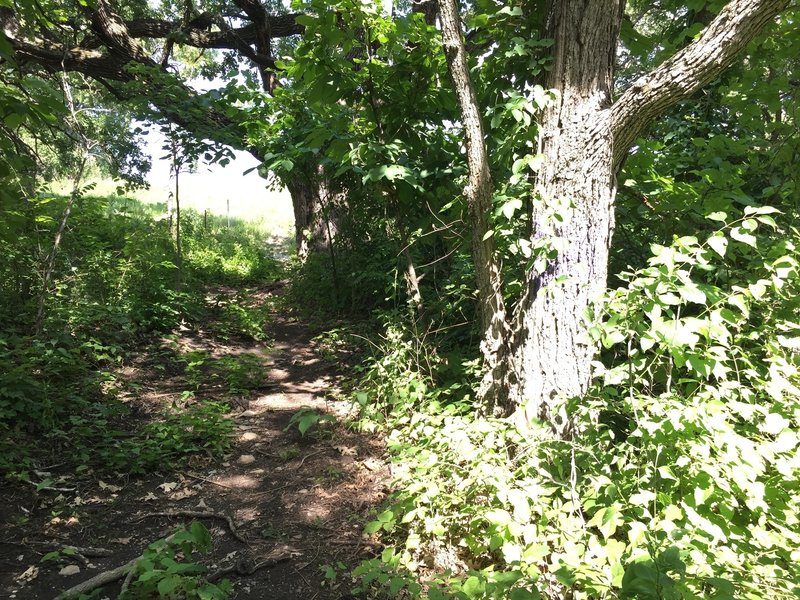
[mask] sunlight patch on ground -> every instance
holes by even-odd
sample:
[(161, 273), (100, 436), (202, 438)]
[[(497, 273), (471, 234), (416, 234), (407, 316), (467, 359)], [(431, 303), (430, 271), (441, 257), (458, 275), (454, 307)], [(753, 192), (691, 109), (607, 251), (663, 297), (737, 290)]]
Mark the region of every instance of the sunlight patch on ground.
[(260, 487), (260, 481), (247, 475), (232, 475), (225, 477), (219, 477), (216, 479), (216, 483), (229, 488), (238, 489), (254, 489)]

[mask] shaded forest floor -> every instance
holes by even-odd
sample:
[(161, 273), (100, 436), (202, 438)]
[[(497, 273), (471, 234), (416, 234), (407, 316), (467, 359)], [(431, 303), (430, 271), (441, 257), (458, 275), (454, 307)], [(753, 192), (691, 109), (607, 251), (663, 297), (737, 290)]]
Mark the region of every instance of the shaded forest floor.
[[(42, 465), (37, 477), (50, 483), (42, 489), (28, 483), (4, 484), (0, 492), (0, 597), (43, 600), (56, 597), (64, 590), (138, 557), (148, 545), (173, 533), (179, 525), (201, 520), (212, 533), (213, 550), (194, 559), (213, 571), (230, 567), (235, 599), (337, 599), (350, 597), (348, 583), (325, 577), (325, 565), (339, 572), (376, 553), (376, 544), (362, 535), (364, 524), (387, 491), (388, 473), (382, 440), (347, 430), (339, 417), (336, 422), (320, 421), (301, 436), (296, 415), (304, 407), (313, 410), (305, 414), (342, 416), (348, 408), (333, 399), (337, 383), (336, 356), (317, 347), (312, 329), (280, 309), (270, 309), (266, 343), (243, 341), (188, 327), (150, 345), (118, 374), (125, 382), (123, 395), (134, 419), (151, 420), (165, 403), (179, 406), (221, 397), (232, 406), (232, 444), (220, 460), (197, 454), (182, 470), (141, 476), (71, 472), (60, 464)], [(231, 357), (246, 357), (248, 384), (232, 398), (228, 381), (215, 376), (214, 365), (230, 363)], [(203, 366), (189, 382), (186, 373), (173, 372), (163, 359), (169, 352), (196, 353)], [(249, 299), (273, 307), (280, 283), (257, 290)], [(107, 585), (99, 597), (116, 598), (123, 581)], [(216, 299), (233, 299), (235, 290), (213, 289)], [(75, 554), (63, 553), (66, 546), (78, 548)]]

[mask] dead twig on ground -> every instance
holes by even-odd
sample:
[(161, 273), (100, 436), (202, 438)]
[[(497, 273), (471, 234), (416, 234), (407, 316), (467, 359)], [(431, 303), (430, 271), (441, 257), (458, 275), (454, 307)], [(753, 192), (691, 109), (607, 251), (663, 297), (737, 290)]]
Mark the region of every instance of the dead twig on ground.
[(294, 482), (290, 482), (290, 483), (268, 490), (257, 492), (250, 495), (253, 497), (258, 497), (270, 494), (281, 491), (290, 487), (297, 484)]
[(313, 456), (321, 454), (329, 450), (327, 449), (329, 448), (323, 448), (323, 449), (307, 454), (303, 456), (297, 468), (297, 471), (301, 469), (306, 459)]
[(236, 488), (199, 476), (191, 473), (185, 472), (181, 472), (180, 474), (186, 477), (191, 478), (211, 484), (217, 486), (227, 489), (232, 490)]
[(36, 487), (36, 492), (43, 491), (53, 491), (69, 493), (75, 492), (77, 490), (74, 488), (69, 488), (53, 487), (49, 485), (45, 485), (42, 483), (38, 483), (34, 481), (27, 481), (25, 482)]
[(317, 551), (312, 559), (302, 565), (298, 565), (297, 571), (301, 571), (305, 569), (310, 565), (315, 562), (321, 551), (322, 547), (322, 546), (317, 547)]
[(211, 518), (225, 521), (232, 536), (239, 541), (245, 544), (249, 544), (248, 540), (238, 533), (236, 526), (233, 520), (230, 516), (219, 513), (204, 511), (179, 510), (175, 511), (170, 511), (149, 513), (133, 521), (138, 522), (147, 518), (160, 517), (172, 517)]

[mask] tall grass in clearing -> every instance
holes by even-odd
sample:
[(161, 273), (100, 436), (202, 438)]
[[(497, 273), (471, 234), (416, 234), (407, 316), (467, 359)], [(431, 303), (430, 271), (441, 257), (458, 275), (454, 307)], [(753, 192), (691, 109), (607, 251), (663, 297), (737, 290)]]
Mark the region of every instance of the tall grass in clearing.
[[(228, 175), (217, 173), (181, 173), (180, 188), (181, 209), (191, 209), (202, 215), (206, 214), (221, 217), (226, 225), (246, 223), (248, 228), (261, 234), (265, 242), (283, 254), (291, 250), (293, 234), (293, 209), (288, 191), (284, 189), (275, 190), (267, 188), (268, 182), (260, 177)], [(144, 205), (153, 206), (153, 217), (166, 213), (172, 187), (167, 181), (146, 189), (126, 192), (125, 196), (137, 200)], [(110, 198), (115, 196), (118, 183), (108, 179), (97, 179), (88, 182), (93, 188), (90, 195)], [(69, 194), (71, 182), (57, 181), (50, 184), (51, 192), (60, 195)]]

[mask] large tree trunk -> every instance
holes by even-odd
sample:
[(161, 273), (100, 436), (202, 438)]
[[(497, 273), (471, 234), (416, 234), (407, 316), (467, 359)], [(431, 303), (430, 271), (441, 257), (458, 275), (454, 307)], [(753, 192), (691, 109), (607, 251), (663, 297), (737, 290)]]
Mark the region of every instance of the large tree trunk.
[[(583, 395), (587, 390), (594, 347), (588, 338), (585, 315), (605, 289), (609, 246), (613, 229), (614, 176), (612, 170), (613, 143), (610, 122), (612, 99), (612, 73), (622, 9), (620, 1), (595, 0), (587, 2), (562, 1), (554, 3), (549, 20), (555, 42), (552, 68), (548, 76), (548, 87), (558, 92), (558, 98), (544, 114), (540, 126), (543, 133), (545, 162), (537, 180), (533, 220), (533, 240), (546, 239), (559, 253), (542, 272), (530, 271), (526, 277), (526, 289), (513, 320), (512, 366), (507, 412), (521, 407), (526, 421), (536, 418), (549, 422), (563, 435), (569, 427), (563, 412), (555, 408), (560, 400)], [(563, 221), (549, 219), (553, 211), (561, 213)], [(568, 209), (554, 208), (558, 202), (572, 206)]]
[[(573, 427), (565, 403), (585, 395), (591, 380), (591, 365), (596, 349), (588, 334), (587, 319), (606, 287), (608, 257), (614, 221), (615, 172), (631, 144), (652, 120), (717, 76), (758, 33), (788, 4), (788, 0), (735, 0), (726, 6), (697, 40), (635, 83), (616, 103), (612, 103), (613, 69), (624, 0), (551, 0), (549, 10), (547, 35), (555, 40), (547, 86), (560, 94), (557, 101), (546, 111), (540, 124), (544, 137), (545, 165), (537, 177), (533, 242), (546, 238), (558, 253), (541, 272), (528, 272), (525, 292), (513, 315), (511, 347), (505, 385), (507, 389), (505, 413), (516, 412), (523, 425), (537, 418), (550, 424), (558, 435), (569, 436)], [(548, 218), (554, 209), (565, 217), (564, 222)], [(569, 210), (551, 208), (560, 201), (570, 204)]]
[(330, 251), (339, 227), (339, 221), (343, 211), (343, 194), (335, 191), (323, 170), (320, 166), (304, 169), (297, 168), (291, 172), (284, 182), (291, 195), (295, 219), (295, 234), (297, 253), (301, 261), (305, 260), (311, 251)]

